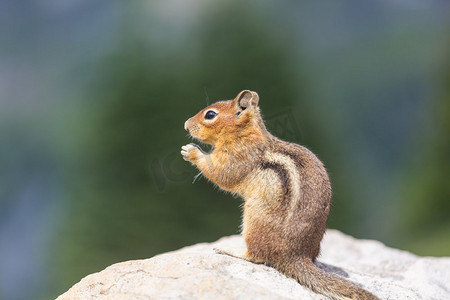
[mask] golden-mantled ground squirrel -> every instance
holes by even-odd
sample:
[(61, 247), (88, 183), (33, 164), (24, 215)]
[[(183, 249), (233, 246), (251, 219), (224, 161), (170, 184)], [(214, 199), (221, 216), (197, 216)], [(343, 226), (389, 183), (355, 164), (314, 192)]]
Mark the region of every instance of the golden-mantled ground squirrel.
[(314, 263), (319, 253), (320, 244), (326, 229), (326, 223), (330, 208), (331, 188), (327, 173), (321, 161), (310, 151), (304, 147), (277, 139), (266, 130), (258, 105), (259, 98), (256, 92), (245, 90), (238, 94), (234, 100), (221, 101), (208, 106), (186, 121), (184, 126), (191, 136), (214, 147), (210, 153), (205, 153), (196, 145), (191, 143), (182, 147), (181, 153), (184, 159), (195, 165), (204, 176), (224, 190), (240, 196), (244, 199), (242, 232), (247, 246), (247, 251), (225, 250), (216, 250), (216, 252), (244, 259), (256, 263), (263, 263), (269, 265), (314, 291), (334, 299), (378, 299), (374, 295), (350, 282), (319, 269)]

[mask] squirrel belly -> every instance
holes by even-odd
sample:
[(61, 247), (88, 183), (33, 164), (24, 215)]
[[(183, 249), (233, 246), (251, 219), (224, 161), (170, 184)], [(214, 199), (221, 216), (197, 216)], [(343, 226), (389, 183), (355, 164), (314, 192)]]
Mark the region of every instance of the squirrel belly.
[(213, 146), (212, 153), (205, 153), (196, 144), (189, 144), (182, 147), (181, 153), (184, 159), (197, 167), (205, 177), (221, 188), (241, 196), (244, 199), (242, 233), (248, 249), (242, 254), (219, 250), (220, 253), (242, 258), (257, 263), (265, 263), (314, 291), (334, 299), (377, 299), (374, 295), (345, 280), (321, 270), (314, 263), (320, 251), (320, 243), (325, 232), (332, 194), (328, 175), (322, 163), (313, 153), (303, 146), (283, 141), (270, 134), (266, 129), (258, 107), (259, 98), (256, 92), (245, 90), (237, 95), (235, 99), (215, 103), (207, 107), (185, 122), (185, 129), (196, 139)]

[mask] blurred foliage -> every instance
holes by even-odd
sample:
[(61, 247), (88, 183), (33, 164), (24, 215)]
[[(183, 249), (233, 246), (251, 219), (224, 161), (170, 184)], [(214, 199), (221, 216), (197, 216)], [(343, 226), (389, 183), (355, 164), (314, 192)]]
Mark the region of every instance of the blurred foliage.
[[(444, 60), (446, 64), (440, 67), (439, 88), (432, 109), (433, 126), (423, 129), (425, 138), (419, 141), (415, 153), (413, 167), (410, 171), (409, 180), (406, 184), (402, 203), (405, 217), (401, 229), (404, 233), (398, 244), (405, 243), (408, 249), (422, 255), (429, 255), (430, 249), (435, 249), (433, 255), (448, 256), (450, 252), (450, 221), (449, 217), (450, 207), (450, 115), (450, 57), (448, 50), (443, 52), (446, 56)], [(447, 49), (450, 49), (450, 43), (447, 43)]]
[[(196, 47), (195, 52), (166, 49), (158, 50), (158, 46), (132, 37), (136, 35), (125, 30), (123, 41), (98, 71), (97, 79), (93, 86), (92, 109), (99, 111), (92, 123), (89, 140), (90, 149), (76, 173), (84, 177), (73, 180), (74, 184), (69, 219), (60, 233), (53, 280), (54, 288), (68, 287), (85, 275), (118, 261), (149, 257), (161, 252), (202, 241), (212, 241), (226, 235), (238, 233), (240, 222), (240, 201), (220, 192), (204, 179), (191, 183), (197, 171), (189, 164), (183, 161), (179, 152), (181, 146), (189, 142), (183, 127), (184, 121), (206, 105), (206, 96), (212, 101), (233, 97), (244, 88), (255, 90), (260, 94), (262, 111), (268, 116), (292, 105), (293, 98), (301, 102), (301, 85), (295, 80), (298, 76), (291, 63), (291, 49), (278, 46), (289, 44), (289, 33), (283, 28), (269, 26), (261, 12), (249, 6), (238, 6), (230, 2), (210, 9), (198, 25), (199, 36), (187, 45), (174, 45), (174, 47)], [(229, 16), (233, 16), (234, 22), (230, 22)]]
[[(450, 186), (448, 182), (450, 166), (450, 56), (437, 45), (439, 21), (430, 22), (439, 7), (433, 13), (409, 5), (377, 3), (355, 6), (352, 1), (324, 5), (313, 1), (275, 3), (231, 0), (207, 4), (203, 1), (175, 1), (178, 6), (197, 5), (184, 11), (169, 1), (137, 2), (104, 1), (99, 4), (73, 4), (14, 4), (17, 11), (27, 8), (23, 27), (45, 27), (44, 34), (37, 30), (28, 35), (19, 35), (22, 52), (16, 58), (25, 71), (10, 75), (19, 80), (26, 73), (25, 97), (44, 100), (44, 104), (8, 104), (27, 123), (17, 125), (16, 117), (0, 111), (0, 134), (3, 142), (0, 149), (0, 216), (5, 216), (24, 190), (30, 205), (27, 211), (42, 208), (41, 217), (59, 215), (45, 226), (62, 225), (48, 231), (46, 237), (56, 233), (52, 246), (47, 258), (50, 273), (49, 288), (44, 299), (55, 297), (88, 274), (120, 261), (150, 257), (156, 254), (199, 242), (206, 242), (239, 232), (242, 201), (218, 190), (203, 177), (192, 183), (198, 171), (180, 157), (180, 147), (191, 141), (183, 128), (184, 121), (209, 103), (232, 98), (244, 88), (259, 92), (261, 108), (269, 130), (280, 138), (305, 145), (322, 159), (330, 173), (334, 194), (329, 226), (359, 237), (378, 239), (388, 244), (426, 255), (450, 255)], [(53, 13), (60, 18), (71, 17), (74, 37), (63, 47), (52, 34), (66, 35), (64, 26), (54, 28), (44, 21)], [(60, 77), (58, 63), (74, 64), (84, 61)], [(109, 34), (114, 42), (104, 42), (95, 43)], [(59, 60), (52, 61), (52, 53), (61, 52)], [(47, 279), (30, 281), (44, 286)], [(73, 92), (81, 86), (88, 88), (82, 92)], [(42, 15), (32, 15), (40, 7)], [(9, 88), (11, 80), (0, 88)], [(34, 218), (26, 224), (34, 227)], [(40, 289), (31, 287), (28, 294)], [(35, 68), (25, 69), (34, 62)]]

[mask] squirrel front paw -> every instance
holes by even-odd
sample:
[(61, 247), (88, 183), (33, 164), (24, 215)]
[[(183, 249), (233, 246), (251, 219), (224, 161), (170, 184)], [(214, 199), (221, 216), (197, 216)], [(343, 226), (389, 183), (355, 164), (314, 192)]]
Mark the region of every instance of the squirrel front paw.
[(197, 145), (192, 143), (191, 143), (181, 147), (181, 153), (185, 161), (189, 161), (191, 162), (197, 158), (200, 152)]

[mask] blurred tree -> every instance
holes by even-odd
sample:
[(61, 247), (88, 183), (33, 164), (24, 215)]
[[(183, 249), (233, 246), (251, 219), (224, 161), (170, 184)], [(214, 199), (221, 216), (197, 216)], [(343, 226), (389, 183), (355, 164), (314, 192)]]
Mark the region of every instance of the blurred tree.
[(432, 126), (425, 128), (422, 133), (424, 138), (420, 140), (413, 165), (414, 169), (410, 173), (410, 179), (407, 183), (403, 205), (406, 218), (403, 225), (404, 239), (408, 248), (422, 255), (450, 255), (450, 221), (449, 217), (450, 207), (450, 186), (449, 182), (450, 174), (450, 58), (447, 50), (445, 59), (446, 63), (442, 69), (440, 80), (441, 92), (433, 102), (431, 122)]
[(280, 107), (291, 107), (294, 99), (301, 100), (301, 84), (295, 81), (297, 71), (293, 66), (288, 32), (270, 22), (268, 11), (232, 0), (206, 9), (187, 41), (155, 44), (141, 37), (134, 26), (127, 26), (122, 44), (103, 64), (98, 73), (98, 80), (93, 87), (94, 118), (90, 120), (91, 132), (89, 148), (75, 175), (69, 219), (59, 235), (53, 283), (56, 293), (61, 292), (86, 274), (99, 270), (112, 263), (129, 259), (142, 258), (197, 242), (214, 240), (222, 236), (238, 232), (240, 217), (239, 202), (230, 200), (230, 196), (216, 191), (205, 179), (191, 185), (196, 170), (181, 159), (179, 152), (180, 146), (188, 142), (183, 126), (184, 121), (204, 106), (204, 86), (214, 102), (219, 97), (233, 98), (241, 89), (254, 89), (260, 94), (262, 108), (267, 116), (280, 112)]

